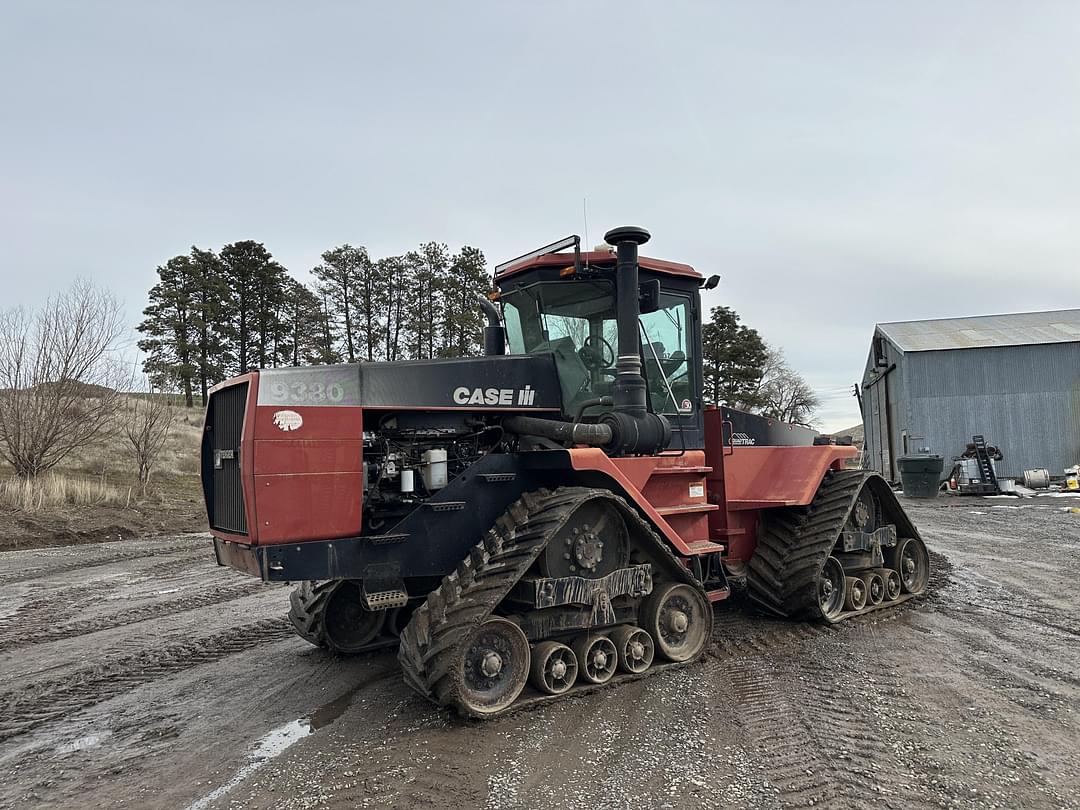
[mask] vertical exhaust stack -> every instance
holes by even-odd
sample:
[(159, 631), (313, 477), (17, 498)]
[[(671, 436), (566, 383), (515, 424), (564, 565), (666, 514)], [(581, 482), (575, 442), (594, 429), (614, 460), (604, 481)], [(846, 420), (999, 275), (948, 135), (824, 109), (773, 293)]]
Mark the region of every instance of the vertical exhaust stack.
[(616, 272), (617, 299), (616, 312), (618, 335), (618, 353), (616, 365), (616, 378), (613, 391), (613, 404), (616, 411), (628, 413), (638, 418), (646, 412), (646, 386), (640, 363), (640, 344), (638, 332), (639, 304), (639, 280), (638, 247), (651, 239), (650, 234), (644, 229), (632, 226), (625, 226), (610, 230), (605, 235), (605, 241), (615, 246), (617, 255)]
[(488, 298), (482, 295), (478, 295), (479, 304), (487, 320), (487, 324), (484, 328), (484, 355), (493, 356), (505, 354), (505, 333), (500, 318), (498, 310)]
[(613, 389), (613, 411), (603, 416), (600, 421), (612, 427), (613, 438), (604, 449), (615, 455), (653, 454), (664, 449), (671, 440), (671, 426), (663, 416), (648, 412), (646, 401), (646, 383), (642, 374), (639, 333), (639, 277), (638, 246), (651, 239), (647, 230), (633, 226), (624, 226), (607, 231), (604, 241), (616, 247), (616, 317), (618, 333), (618, 347), (616, 363), (616, 378)]

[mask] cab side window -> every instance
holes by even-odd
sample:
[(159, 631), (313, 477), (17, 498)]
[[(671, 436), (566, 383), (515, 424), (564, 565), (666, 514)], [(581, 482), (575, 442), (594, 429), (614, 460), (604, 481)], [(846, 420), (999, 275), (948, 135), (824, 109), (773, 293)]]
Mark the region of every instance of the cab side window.
[(640, 322), (642, 350), (649, 400), (654, 411), (663, 414), (684, 414), (693, 411), (692, 360), (693, 348), (690, 343), (691, 308), (689, 298), (663, 293), (660, 300), (660, 307), (654, 312), (641, 315)]

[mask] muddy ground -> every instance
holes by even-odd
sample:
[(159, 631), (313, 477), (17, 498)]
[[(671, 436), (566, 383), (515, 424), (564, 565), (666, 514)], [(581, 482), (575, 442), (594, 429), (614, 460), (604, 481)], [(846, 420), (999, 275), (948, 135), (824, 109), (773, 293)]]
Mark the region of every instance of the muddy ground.
[(621, 687), (479, 724), (465, 724), (423, 702), (402, 684), (390, 653), (338, 660), (292, 636), (284, 620), (288, 592), (215, 567), (206, 537), (191, 536), (0, 553), (0, 807), (381, 807), (592, 808), (735, 807), (1080, 807), (1080, 514), (1060, 511), (1067, 500), (943, 500), (931, 506), (908, 503), (935, 555), (934, 596), (832, 629), (763, 618), (735, 599), (718, 609), (714, 641), (705, 662)]

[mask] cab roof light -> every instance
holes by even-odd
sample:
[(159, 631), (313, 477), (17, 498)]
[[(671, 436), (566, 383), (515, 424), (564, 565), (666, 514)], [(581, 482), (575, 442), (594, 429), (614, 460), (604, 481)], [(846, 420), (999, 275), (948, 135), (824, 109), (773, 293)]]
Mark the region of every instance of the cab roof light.
[(495, 266), (495, 277), (501, 275), (513, 267), (539, 257), (559, 252), (570, 247), (574, 247), (574, 269), (580, 269), (581, 265), (580, 250), (581, 238), (577, 235), (572, 235), (500, 264)]

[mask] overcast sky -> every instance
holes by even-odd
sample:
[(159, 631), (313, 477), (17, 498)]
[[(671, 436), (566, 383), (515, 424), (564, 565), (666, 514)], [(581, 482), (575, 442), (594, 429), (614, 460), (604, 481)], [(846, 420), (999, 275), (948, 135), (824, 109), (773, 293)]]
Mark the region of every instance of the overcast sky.
[(785, 354), (823, 396), (822, 428), (839, 429), (859, 422), (856, 404), (843, 390), (860, 376), (874, 322), (1073, 307), (1080, 298), (1080, 7), (1079, 3), (805, 3), (561, 3), (31, 2), (6, 1), (0, 12), (0, 304), (36, 304), (81, 274), (121, 293), (134, 325), (157, 265), (193, 244), (214, 248), (239, 239), (261, 240), (296, 276), (303, 277), (324, 249), (348, 241), (381, 255), (404, 251), (427, 239), (479, 246), (493, 264), (569, 233), (583, 233), (582, 200), (587, 197), (590, 243), (614, 225), (641, 224), (655, 236), (646, 254), (683, 261), (724, 278), (705, 305), (728, 304)]

